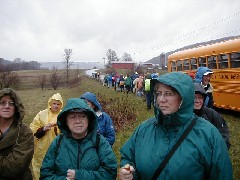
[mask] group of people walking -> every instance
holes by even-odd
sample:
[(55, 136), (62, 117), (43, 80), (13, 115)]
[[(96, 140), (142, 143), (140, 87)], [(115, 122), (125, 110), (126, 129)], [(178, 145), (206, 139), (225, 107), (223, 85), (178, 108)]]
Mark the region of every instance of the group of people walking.
[(139, 75), (138, 74), (136, 71), (135, 74), (129, 75), (131, 74), (127, 74), (125, 77), (123, 74), (109, 74), (105, 75), (103, 82), (103, 86), (110, 87), (115, 87), (113, 88), (117, 91), (129, 93), (133, 93), (139, 96), (142, 96), (144, 91), (144, 78), (143, 74)]
[(150, 84), (151, 79), (158, 77), (158, 73), (154, 73), (150, 74), (150, 73), (145, 74), (141, 74), (139, 75), (136, 71), (135, 74), (129, 75), (128, 73), (125, 77), (122, 73), (121, 75), (115, 74), (109, 74), (105, 75), (103, 82), (103, 86), (110, 87), (114, 87), (115, 90), (121, 92), (126, 92), (126, 94), (132, 93), (133, 94), (138, 95), (136, 96), (141, 97), (145, 98), (147, 107), (147, 109), (151, 109), (151, 108), (153, 104), (152, 88)]
[[(19, 97), (14, 90), (8, 88), (0, 90), (0, 179), (66, 179), (70, 180), (77, 179), (116, 179), (118, 170), (116, 157), (112, 149), (115, 139), (114, 125), (110, 117), (102, 108), (95, 94), (90, 92), (85, 92), (78, 98), (69, 98), (63, 107), (63, 99), (59, 93), (54, 94), (48, 101), (48, 108), (38, 113), (29, 127), (22, 123), (24, 115), (24, 108)], [(154, 116), (138, 126), (128, 140), (123, 145), (120, 150), (121, 158), (119, 172), (119, 179), (123, 180), (132, 179), (233, 179), (231, 162), (228, 151), (230, 145), (228, 128), (225, 120), (214, 110), (208, 107), (206, 101), (211, 103), (211, 93), (203, 88), (211, 86), (205, 85), (201, 82), (194, 82), (188, 75), (178, 72), (172, 72), (150, 79), (151, 92), (153, 96)], [(210, 73), (202, 71), (202, 80)], [(30, 162), (35, 176), (31, 176)]]

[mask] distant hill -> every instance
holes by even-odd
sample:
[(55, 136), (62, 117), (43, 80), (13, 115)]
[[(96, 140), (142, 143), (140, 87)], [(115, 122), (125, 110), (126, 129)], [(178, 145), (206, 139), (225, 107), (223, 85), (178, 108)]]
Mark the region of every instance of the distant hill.
[[(99, 68), (99, 69), (104, 67), (103, 63), (97, 62), (90, 62), (92, 61), (86, 62), (74, 62), (73, 60), (71, 67), (70, 65), (70, 69), (88, 69)], [(56, 67), (58, 69), (65, 69), (64, 62), (38, 62), (40, 65), (40, 69), (53, 69), (51, 68)], [(16, 63), (16, 62), (8, 60), (6, 60), (2, 58), (0, 58), (0, 65), (11, 65), (12, 63)], [(21, 60), (21, 62), (25, 62), (27, 61)]]
[(148, 63), (159, 64), (161, 66), (165, 65), (165, 59), (167, 63), (167, 57), (171, 54), (175, 53), (175, 52), (184, 50), (189, 49), (195, 48), (199, 46), (203, 46), (209, 44), (213, 44), (219, 42), (225, 41), (236, 38), (240, 38), (240, 35), (236, 36), (231, 36), (218, 39), (204, 42), (192, 44), (192, 45), (185, 46), (181, 48), (177, 49), (176, 50), (165, 53), (160, 54), (160, 55), (149, 60), (144, 63)]
[(4, 58), (0, 58), (0, 64), (2, 64), (6, 65), (12, 63), (11, 61), (3, 59)]
[[(98, 62), (73, 62), (71, 66), (70, 65), (70, 69), (93, 69), (94, 67), (98, 68), (102, 68), (103, 66), (104, 65)], [(64, 68), (64, 63), (62, 62), (40, 62), (41, 64), (40, 68), (43, 69), (53, 69), (51, 68), (56, 67), (58, 69), (64, 69), (65, 67)]]

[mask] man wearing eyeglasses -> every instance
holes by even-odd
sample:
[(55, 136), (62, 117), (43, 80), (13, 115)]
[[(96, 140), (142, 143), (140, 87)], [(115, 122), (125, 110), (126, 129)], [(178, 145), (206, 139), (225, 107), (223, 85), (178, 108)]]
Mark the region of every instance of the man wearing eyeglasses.
[(21, 101), (16, 92), (9, 88), (5, 88), (0, 91), (0, 179), (20, 179), (25, 180), (33, 178), (31, 174), (30, 165), (33, 155), (34, 149), (34, 140), (32, 132), (30, 128), (22, 122), (25, 113), (23, 105)]
[(194, 109), (194, 113), (199, 116), (202, 117), (207, 120), (211, 123), (217, 128), (224, 139), (227, 145), (228, 149), (230, 148), (229, 131), (228, 126), (226, 122), (222, 116), (217, 112), (214, 109), (204, 106), (204, 102), (206, 98), (207, 94), (201, 85), (202, 84), (194, 83), (195, 91)]

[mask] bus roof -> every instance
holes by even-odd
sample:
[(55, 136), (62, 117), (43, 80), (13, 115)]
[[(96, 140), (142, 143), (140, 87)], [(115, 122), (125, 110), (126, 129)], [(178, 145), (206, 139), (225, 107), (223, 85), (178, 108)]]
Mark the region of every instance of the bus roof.
[(232, 52), (239, 52), (240, 50), (240, 38), (236, 38), (231, 40), (219, 42), (218, 43), (210, 44), (204, 46), (200, 46), (192, 49), (189, 49), (173, 53), (173, 54), (168, 56), (168, 60), (170, 61), (173, 60), (177, 60), (195, 58), (213, 55), (213, 54), (217, 54), (221, 53), (222, 54)]

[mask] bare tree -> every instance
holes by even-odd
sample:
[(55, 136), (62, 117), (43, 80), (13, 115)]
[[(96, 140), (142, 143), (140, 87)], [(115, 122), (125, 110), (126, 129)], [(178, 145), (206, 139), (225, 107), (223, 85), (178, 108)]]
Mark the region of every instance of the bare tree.
[(125, 61), (132, 61), (131, 55), (125, 52), (124, 53), (122, 57), (122, 60)]
[(21, 82), (19, 77), (17, 73), (13, 72), (12, 79), (12, 86), (17, 89), (20, 87)]
[(46, 85), (47, 78), (45, 74), (39, 74), (38, 77), (39, 82), (42, 89), (43, 91), (43, 89)]
[(8, 71), (9, 72), (4, 72), (0, 73), (0, 84), (1, 88), (8, 88), (12, 86), (16, 88), (19, 88), (20, 84), (20, 80), (18, 74), (16, 72)]
[(54, 90), (55, 90), (59, 87), (60, 81), (60, 77), (57, 73), (57, 68), (55, 67), (53, 67), (53, 72), (50, 76), (50, 83)]
[(64, 62), (66, 70), (67, 80), (68, 83), (69, 75), (69, 71), (71, 64), (72, 66), (72, 62), (70, 62), (70, 61), (72, 54), (72, 49), (64, 49), (64, 54), (65, 52), (64, 57)]
[(107, 65), (110, 66), (113, 61), (118, 61), (119, 60), (115, 51), (111, 49), (108, 49), (107, 53), (106, 54), (108, 61)]

